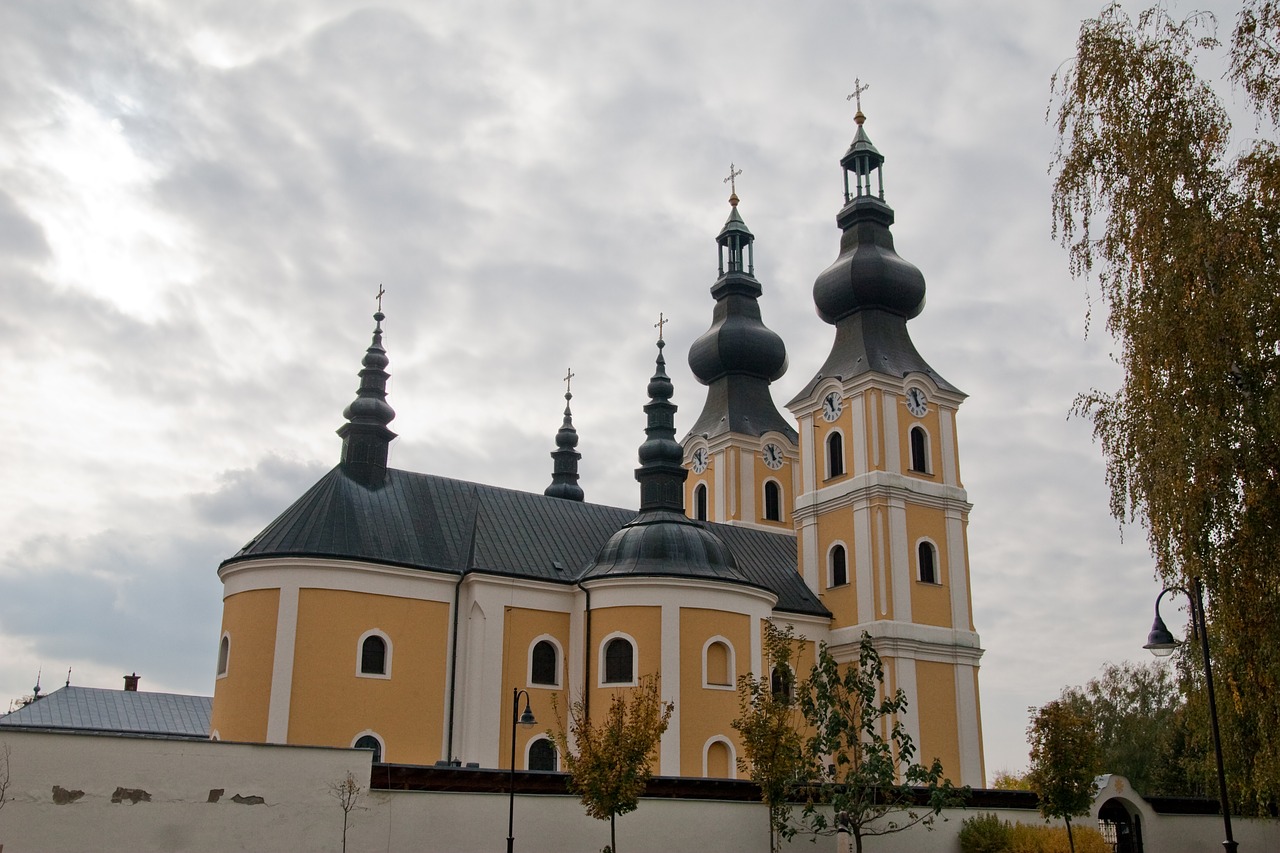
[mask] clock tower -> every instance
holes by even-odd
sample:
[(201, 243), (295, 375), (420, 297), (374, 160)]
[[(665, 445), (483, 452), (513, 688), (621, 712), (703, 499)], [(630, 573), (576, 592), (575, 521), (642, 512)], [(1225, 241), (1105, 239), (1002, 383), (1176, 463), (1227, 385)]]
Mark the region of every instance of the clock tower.
[(926, 281), (919, 270), (896, 253), (890, 229), (895, 211), (884, 201), (882, 156), (868, 138), (859, 108), (855, 138), (842, 159), (845, 204), (836, 217), (842, 233), (839, 256), (814, 282), (814, 298), (820, 318), (835, 327), (835, 340), (825, 363), (788, 406), (800, 426), (795, 516), (800, 572), (833, 615), (830, 644), (835, 656), (854, 656), (861, 633), (869, 632), (886, 663), (889, 689), (903, 688), (910, 702), (905, 724), (918, 747), (919, 761), (940, 758), (950, 779), (981, 785), (983, 777), (977, 674), (982, 651), (971, 617), (966, 531), (969, 506), (958, 463), (956, 412), (966, 396), (932, 369), (916, 350), (906, 326), (924, 307)]
[[(719, 249), (719, 276), (710, 291), (715, 300), (711, 327), (691, 345), (689, 363), (697, 380), (708, 387), (707, 400), (697, 421), (683, 442), (685, 464), (692, 472), (685, 485), (687, 514), (696, 519), (789, 532), (793, 531), (793, 504), (797, 486), (797, 432), (775, 406), (769, 384), (782, 376), (788, 365), (783, 340), (763, 323), (758, 301), (763, 289), (754, 275), (754, 237), (740, 215), (735, 186), (729, 199), (730, 215), (716, 239)], [(741, 172), (731, 169), (729, 183)]]

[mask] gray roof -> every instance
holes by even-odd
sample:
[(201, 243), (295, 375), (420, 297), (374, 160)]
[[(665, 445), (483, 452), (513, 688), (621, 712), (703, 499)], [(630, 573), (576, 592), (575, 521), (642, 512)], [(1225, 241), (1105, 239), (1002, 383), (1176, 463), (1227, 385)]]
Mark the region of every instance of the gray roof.
[(0, 717), (0, 726), (135, 734), (204, 739), (209, 736), (212, 697), (65, 686), (22, 708)]
[[(381, 485), (369, 488), (354, 480), (339, 464), (223, 565), (282, 556), (298, 556), (349, 559), (460, 575), (474, 572), (571, 584), (577, 582), (611, 536), (638, 515), (633, 511), (389, 468)], [(828, 612), (798, 574), (796, 543), (794, 535), (699, 522), (728, 544), (748, 582), (775, 592), (780, 611), (827, 616)]]

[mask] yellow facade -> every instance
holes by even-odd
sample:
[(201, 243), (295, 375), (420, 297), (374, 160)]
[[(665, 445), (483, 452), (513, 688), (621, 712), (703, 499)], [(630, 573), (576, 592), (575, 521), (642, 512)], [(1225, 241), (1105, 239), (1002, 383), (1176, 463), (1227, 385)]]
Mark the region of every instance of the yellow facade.
[(223, 605), (222, 633), (229, 641), (226, 673), (216, 679), (211, 728), (223, 740), (249, 742), (263, 742), (267, 740), (267, 728), (273, 671), (279, 596), (279, 589), (262, 589), (242, 592), (225, 597)]
[[(526, 690), (529, 695), (529, 705), (538, 723), (531, 728), (516, 726), (517, 767), (525, 767), (529, 742), (548, 736), (546, 732), (567, 729), (568, 700), (566, 651), (570, 649), (570, 621), (568, 612), (543, 611), (509, 606), (505, 609), (503, 695), (507, 699), (502, 705), (501, 732), (511, 732), (515, 690)], [(530, 655), (534, 643), (544, 637), (553, 640), (558, 650), (557, 684), (553, 686), (534, 683), (530, 676)], [(510, 738), (502, 738), (499, 752), (501, 766), (509, 768), (511, 759)], [(522, 698), (517, 714), (523, 711), (524, 703)], [(555, 696), (555, 709), (553, 713), (553, 696)]]
[(955, 669), (951, 664), (927, 661), (915, 661), (918, 703), (930, 709), (930, 714), (921, 715), (920, 732), (916, 761), (928, 765), (935, 758), (940, 760), (946, 776), (958, 781), (960, 764), (960, 758)]
[[(723, 738), (731, 743), (734, 756), (741, 754), (741, 745), (736, 733), (729, 724), (737, 712), (736, 676), (747, 671), (750, 665), (750, 620), (747, 615), (695, 608), (680, 608), (681, 661), (680, 666), (680, 774), (690, 776), (703, 776), (703, 756), (712, 738)], [(707, 684), (704, 675), (706, 652), (709, 642), (720, 642), (732, 650), (724, 684)], [(736, 776), (736, 771), (725, 774), (710, 774), (712, 763), (708, 757), (708, 775)]]

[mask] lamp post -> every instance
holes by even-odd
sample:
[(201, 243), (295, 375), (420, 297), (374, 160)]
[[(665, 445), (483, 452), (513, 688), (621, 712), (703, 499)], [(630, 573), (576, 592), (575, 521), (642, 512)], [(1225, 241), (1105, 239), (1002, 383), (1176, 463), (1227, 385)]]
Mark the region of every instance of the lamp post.
[(1158, 657), (1165, 657), (1171, 654), (1178, 643), (1166, 626), (1159, 613), (1160, 600), (1168, 592), (1180, 592), (1189, 598), (1191, 606), (1191, 623), (1193, 636), (1198, 635), (1204, 660), (1210, 715), (1211, 730), (1215, 755), (1221, 807), (1226, 838), (1223, 843), (1226, 853), (1236, 853), (1238, 845), (1233, 836), (1220, 736), (1207, 630), (1203, 604), (1203, 585), (1200, 577), (1194, 577), (1191, 593), (1180, 587), (1167, 587), (1162, 590), (1155, 602), (1155, 618), (1145, 647)]
[[(530, 708), (530, 699), (528, 691), (513, 687), (512, 723), (511, 728), (511, 751), (509, 809), (509, 821), (507, 843), (507, 853), (513, 853), (514, 798), (515, 790), (516, 743), (517, 725), (530, 727), (536, 724), (536, 720)], [(519, 700), (522, 693), (525, 698), (525, 708), (518, 718)]]

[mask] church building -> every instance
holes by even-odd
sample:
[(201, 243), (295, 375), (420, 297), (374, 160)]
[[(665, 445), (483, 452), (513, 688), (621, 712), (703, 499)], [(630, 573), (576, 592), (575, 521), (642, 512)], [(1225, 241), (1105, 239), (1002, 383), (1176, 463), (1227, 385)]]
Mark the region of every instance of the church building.
[(740, 742), (730, 723), (738, 713), (736, 678), (762, 671), (762, 625), (768, 619), (830, 649), (838, 660), (855, 659), (862, 632), (869, 632), (886, 664), (886, 689), (903, 689), (911, 703), (903, 721), (925, 763), (936, 757), (956, 784), (984, 785), (978, 678), (982, 650), (972, 622), (966, 531), (969, 505), (959, 472), (956, 413), (965, 395), (926, 364), (909, 337), (906, 323), (923, 309), (926, 283), (919, 270), (896, 254), (890, 230), (895, 213), (884, 199), (881, 156), (865, 132), (860, 109), (854, 141), (842, 159), (845, 203), (835, 219), (842, 233), (838, 256), (813, 284), (817, 312), (836, 329), (830, 354), (782, 415), (769, 389), (788, 367), (784, 342), (761, 320), (752, 235), (732, 194), (730, 216), (718, 236), (720, 262), (710, 326), (687, 354), (694, 374), (707, 388), (705, 405), (691, 430), (679, 442), (660, 326), (639, 455), (639, 511), (587, 503), (578, 481), (578, 442), (567, 393), (549, 487), (540, 495), (387, 467), (393, 411), (386, 398), (388, 358), (378, 311), (356, 398), (344, 412), (340, 463), (219, 568), (224, 604), (211, 723), (212, 735), (221, 740), (372, 748), (380, 761), (411, 765), (453, 761), (496, 769), (512, 765), (513, 696), (522, 689), (540, 725), (517, 734), (515, 767), (557, 770), (552, 695), (562, 717), (570, 700), (603, 710), (614, 693), (654, 674), (676, 710), (659, 748), (659, 775), (736, 778)]

